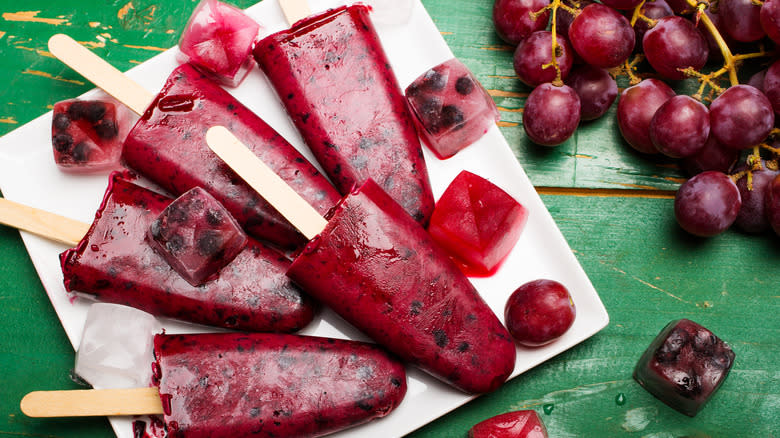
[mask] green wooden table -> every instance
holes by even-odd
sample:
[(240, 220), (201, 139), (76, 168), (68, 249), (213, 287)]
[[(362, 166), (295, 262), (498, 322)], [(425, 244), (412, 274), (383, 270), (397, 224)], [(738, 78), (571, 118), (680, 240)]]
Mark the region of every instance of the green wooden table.
[[(529, 90), (513, 76), (511, 50), (494, 35), (491, 19), (492, 0), (422, 0), (452, 49), (479, 77), (500, 107), (502, 130), (602, 298), (612, 318), (609, 326), (591, 339), (412, 434), (415, 438), (447, 436), (463, 437), (471, 425), (490, 416), (516, 409), (536, 409), (554, 437), (772, 437), (780, 435), (780, 281), (780, 240), (773, 236), (749, 236), (733, 230), (709, 240), (693, 238), (680, 231), (673, 218), (670, 192), (685, 178), (674, 162), (640, 156), (622, 143), (613, 110), (600, 120), (580, 127), (572, 140), (557, 148), (541, 148), (526, 141), (521, 124), (522, 106)], [(45, 43), (51, 34), (65, 31), (123, 71), (174, 45), (196, 1), (114, 0), (96, 1), (26, 0), (22, 2), (0, 0), (0, 108), (0, 135), (8, 132), (51, 109), (54, 102), (80, 94), (93, 86), (49, 55)], [(69, 377), (75, 355), (39, 281), (17, 231), (0, 226), (0, 365), (5, 370), (0, 387), (0, 436), (112, 437), (106, 419), (44, 420), (26, 418), (17, 407), (22, 396), (32, 390), (78, 388)], [(695, 418), (686, 417), (660, 403), (631, 380), (631, 371), (642, 351), (668, 320), (691, 317), (731, 343), (738, 357), (729, 378), (708, 406)], [(237, 5), (247, 8), (254, 0), (240, 0)]]

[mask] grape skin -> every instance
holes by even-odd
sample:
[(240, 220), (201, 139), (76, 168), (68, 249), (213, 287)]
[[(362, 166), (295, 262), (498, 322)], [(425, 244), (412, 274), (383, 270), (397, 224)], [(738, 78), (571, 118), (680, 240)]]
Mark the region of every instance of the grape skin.
[(572, 88), (566, 85), (556, 86), (550, 83), (545, 83), (535, 88), (527, 98), (523, 113), (523, 126), (527, 135), (535, 143), (547, 146), (555, 146), (561, 144), (573, 134), (576, 129), (580, 119), (580, 101), (578, 96)]
[(580, 98), (581, 114), (581, 120), (593, 120), (602, 116), (609, 108), (617, 97), (618, 89), (616, 81), (612, 78), (607, 70), (602, 69), (583, 64), (571, 71), (565, 83), (573, 88)]
[(760, 22), (763, 29), (769, 38), (773, 40), (775, 43), (780, 44), (780, 0), (766, 0), (760, 10)]
[(772, 228), (779, 237), (780, 235), (780, 174), (768, 185), (766, 192), (765, 207), (767, 219)]
[(586, 63), (596, 67), (605, 68), (610, 68), (618, 66), (627, 60), (633, 50), (635, 43), (635, 34), (628, 20), (613, 9), (601, 4), (596, 3), (586, 6), (572, 22), (568, 31), (569, 39), (574, 49)]
[[(551, 62), (552, 48), (552, 33), (548, 31), (536, 31), (519, 44), (514, 54), (514, 68), (520, 80), (526, 84), (533, 87), (546, 82), (552, 82), (556, 77), (557, 72), (554, 67), (550, 66), (543, 69), (542, 66)], [(556, 39), (558, 43), (560, 52), (556, 58), (561, 74), (561, 79), (566, 79), (573, 65), (572, 48), (563, 36), (558, 35)]]
[(674, 80), (680, 80), (686, 77), (681, 70), (689, 67), (699, 71), (705, 64), (709, 55), (709, 50), (706, 40), (693, 23), (683, 17), (675, 16), (661, 18), (653, 28), (646, 32), (642, 43), (644, 52), (648, 62), (664, 78)]
[(737, 85), (729, 88), (714, 100), (710, 106), (710, 112), (711, 128), (716, 138), (725, 146), (737, 149), (744, 149), (757, 145), (765, 139), (774, 125), (774, 116), (771, 104), (768, 98), (754, 87), (747, 85)]
[(535, 20), (531, 18), (530, 13), (540, 10), (549, 4), (549, 0), (496, 0), (494, 6), (492, 15), (495, 29), (500, 38), (512, 46), (516, 46), (533, 32), (544, 29), (549, 21), (550, 11), (546, 11)]
[(696, 153), (703, 148), (709, 136), (710, 130), (709, 111), (702, 103), (686, 95), (678, 95), (668, 100), (657, 110), (650, 123), (650, 135), (653, 145), (663, 154), (673, 158), (683, 158)]

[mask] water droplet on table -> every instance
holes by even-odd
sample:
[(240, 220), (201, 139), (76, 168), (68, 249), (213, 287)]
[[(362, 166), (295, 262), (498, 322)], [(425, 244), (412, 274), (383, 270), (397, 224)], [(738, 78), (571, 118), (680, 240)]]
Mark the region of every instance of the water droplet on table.
[(546, 415), (550, 415), (554, 408), (554, 404), (546, 404), (543, 406), (543, 410)]
[(625, 404), (626, 400), (626, 398), (624, 394), (623, 393), (619, 393), (615, 398), (615, 403), (619, 406), (621, 406)]

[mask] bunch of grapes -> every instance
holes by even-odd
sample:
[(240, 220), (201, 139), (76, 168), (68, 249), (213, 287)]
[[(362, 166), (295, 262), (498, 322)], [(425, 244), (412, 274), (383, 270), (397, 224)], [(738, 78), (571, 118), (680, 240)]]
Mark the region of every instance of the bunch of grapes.
[[(692, 177), (681, 186), (675, 198), (674, 211), (679, 225), (693, 235), (708, 236), (719, 234), (734, 224), (745, 232), (758, 233), (772, 229), (780, 236), (780, 129), (775, 127), (775, 115), (780, 113), (780, 59), (770, 63), (780, 40), (780, 0), (600, 0), (600, 4), (591, 0), (495, 0), (493, 18), (499, 37), (515, 46), (514, 67), (520, 80), (533, 88), (524, 106), (523, 125), (528, 137), (537, 144), (555, 147), (570, 138), (581, 121), (600, 118), (618, 97), (617, 76), (626, 75), (631, 85), (621, 93), (617, 110), (618, 126), (627, 143), (642, 154), (660, 154), (677, 159)], [(772, 65), (740, 83), (738, 68), (747, 61), (755, 59)], [(699, 81), (698, 91), (691, 96), (678, 94), (665, 82), (693, 78)], [(637, 65), (649, 65), (649, 71), (639, 76)], [(738, 47), (751, 53), (735, 54), (731, 50)]]

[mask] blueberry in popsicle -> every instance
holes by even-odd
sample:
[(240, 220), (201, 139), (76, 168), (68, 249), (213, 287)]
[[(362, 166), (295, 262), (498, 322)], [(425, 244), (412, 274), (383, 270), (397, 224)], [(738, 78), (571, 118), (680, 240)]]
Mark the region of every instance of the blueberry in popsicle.
[(74, 291), (100, 301), (132, 306), (158, 316), (165, 316), (196, 323), (252, 331), (271, 331), (288, 332), (297, 330), (310, 323), (315, 311), (314, 303), (284, 276), (290, 261), (279, 253), (249, 238), (245, 248), (213, 278), (196, 287), (187, 282), (145, 240), (149, 227), (173, 200), (129, 182), (125, 173), (113, 173), (106, 194), (89, 231), (76, 247), (63, 252), (60, 256), (66, 291)]
[(449, 384), (466, 392), (476, 393), (492, 391), (500, 386), (514, 369), (516, 350), (510, 335), (470, 282), (416, 221), (371, 179), (349, 193), (329, 214), (327, 223), (311, 206), (284, 204), (295, 194), (222, 126), (209, 129), (207, 140), (212, 149), (254, 188), (263, 191), (263, 196), (311, 239), (286, 272), (290, 278), (378, 343), (408, 362)]
[(172, 72), (160, 93), (154, 96), (104, 61), (65, 35), (57, 34), (49, 40), (49, 49), (53, 54), (141, 116), (126, 138), (121, 159), (130, 167), (174, 195), (179, 195), (194, 187), (202, 187), (224, 205), (249, 235), (285, 249), (293, 249), (306, 241), (278, 212), (217, 159), (205, 144), (204, 135), (209, 126), (219, 124), (227, 126), (307, 200), (323, 214), (338, 202), (339, 194), (321, 173), (291, 145), (266, 123), (214, 82), (189, 64), (181, 65)]
[(433, 208), (433, 198), (417, 132), (400, 88), (369, 17), (369, 8), (360, 4), (335, 9), (300, 20), (291, 29), (272, 34), (257, 43), (253, 53), (258, 64), (270, 80), (287, 112), (316, 158), (342, 194), (346, 194), (355, 186), (360, 186), (367, 178), (372, 178), (419, 223), (426, 224)]
[(374, 344), (348, 340), (268, 333), (211, 333), (213, 334), (159, 335), (154, 336), (154, 373), (157, 387), (120, 390), (41, 391), (29, 393), (21, 402), (22, 412), (31, 417), (162, 414), (169, 438), (238, 437), (319, 437), (386, 416), (401, 403), (406, 391), (406, 375), (403, 365), (393, 356)]

